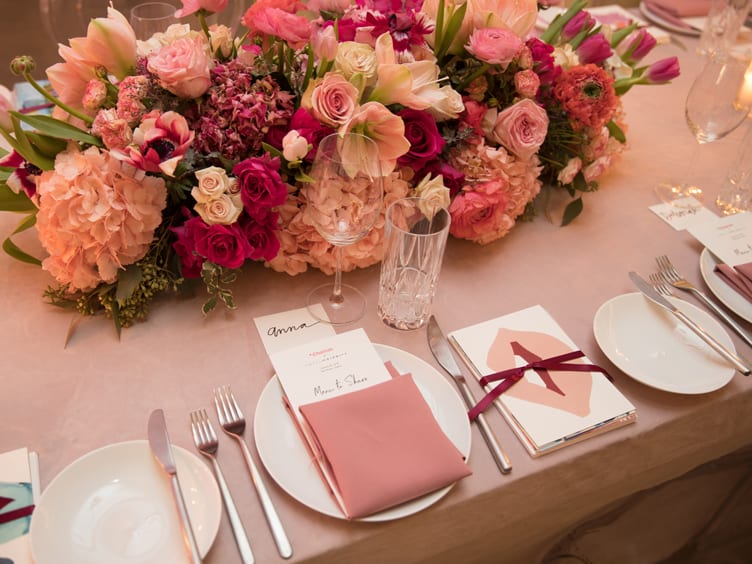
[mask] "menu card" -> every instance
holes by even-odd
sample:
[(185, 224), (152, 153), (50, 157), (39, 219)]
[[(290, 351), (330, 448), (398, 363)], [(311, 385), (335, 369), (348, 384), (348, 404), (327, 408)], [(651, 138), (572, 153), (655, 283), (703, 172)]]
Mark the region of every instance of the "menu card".
[[(527, 369), (518, 381), (493, 401), (532, 457), (537, 457), (581, 440), (636, 421), (635, 408), (608, 379), (603, 373), (597, 371), (539, 370)], [(578, 350), (576, 346), (563, 330), (542, 306), (537, 305), (523, 310), (451, 332), (449, 339), (466, 362), (476, 378), (528, 364), (512, 350), (512, 343), (516, 342), (542, 360)], [(571, 364), (593, 364), (584, 356), (567, 362)], [(484, 387), (489, 393), (498, 383), (492, 382)]]
[(687, 230), (723, 262), (729, 266), (733, 267), (752, 262), (752, 213), (744, 212), (729, 216), (716, 218), (711, 220), (695, 223)]
[(39, 484), (38, 461), (36, 453), (29, 452), (25, 447), (0, 454), (0, 562), (8, 560), (14, 564), (32, 564), (28, 535), (33, 507), (40, 490)]

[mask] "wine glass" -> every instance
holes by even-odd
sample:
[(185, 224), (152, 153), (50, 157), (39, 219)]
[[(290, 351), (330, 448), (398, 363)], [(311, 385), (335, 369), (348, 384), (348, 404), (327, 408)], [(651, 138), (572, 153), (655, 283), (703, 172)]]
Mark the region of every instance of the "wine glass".
[[(365, 297), (358, 289), (342, 283), (342, 262), (343, 248), (356, 242), (365, 236), (374, 225), (381, 213), (383, 193), (383, 180), (376, 142), (367, 137), (355, 133), (334, 134), (325, 137), (320, 143), (310, 173), (313, 180), (302, 190), (307, 200), (306, 217), (324, 239), (334, 246), (336, 264), (334, 281), (313, 289), (307, 298), (307, 306), (311, 314), (318, 319), (334, 324), (346, 324), (360, 319), (365, 311)], [(323, 307), (326, 318), (317, 312), (318, 303)]]
[(155, 33), (163, 32), (172, 24), (178, 23), (178, 18), (174, 16), (177, 9), (173, 4), (166, 2), (146, 2), (135, 5), (130, 12), (130, 22), (137, 39), (143, 40), (147, 40), (152, 37)]
[(687, 124), (697, 142), (694, 153), (683, 181), (679, 184), (665, 183), (657, 185), (656, 192), (662, 201), (681, 207), (687, 200), (681, 199), (691, 196), (702, 202), (703, 196), (703, 189), (695, 184), (693, 179), (695, 167), (698, 161), (700, 146), (721, 139), (738, 127), (744, 120), (750, 108), (749, 100), (740, 98), (739, 94), (743, 83), (748, 61), (740, 55), (732, 52), (711, 54), (706, 64), (691, 86), (686, 99), (685, 108), (685, 116)]

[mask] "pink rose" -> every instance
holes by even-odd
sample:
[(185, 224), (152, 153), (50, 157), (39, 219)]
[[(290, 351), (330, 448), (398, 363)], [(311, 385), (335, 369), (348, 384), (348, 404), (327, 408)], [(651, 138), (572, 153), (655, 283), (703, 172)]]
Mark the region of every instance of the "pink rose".
[(260, 157), (251, 157), (236, 164), (232, 172), (237, 179), (245, 212), (251, 217), (258, 220), (264, 219), (272, 208), (283, 204), (287, 196), (287, 189), (279, 174), (280, 164), (279, 158), (272, 158), (266, 153)]
[(192, 37), (184, 37), (176, 40), (149, 55), (147, 65), (149, 71), (156, 75), (162, 87), (181, 98), (197, 98), (206, 92), (211, 84), (210, 71), (212, 62), (207, 50), (204, 38), (199, 35)]
[(175, 17), (182, 18), (195, 13), (201, 9), (202, 9), (208, 12), (215, 13), (222, 11), (227, 7), (228, 0), (181, 0), (183, 7), (175, 12)]
[(502, 145), (521, 159), (526, 160), (536, 153), (545, 139), (549, 122), (547, 112), (532, 100), (526, 98), (507, 108), (499, 113), (490, 136), (492, 140)]
[(516, 90), (519, 95), (525, 98), (533, 98), (537, 95), (540, 85), (540, 80), (537, 74), (532, 69), (527, 69), (515, 73), (514, 80)]
[(476, 29), (470, 36), (466, 47), (468, 51), (480, 60), (489, 64), (500, 65), (502, 69), (506, 69), (508, 65), (512, 62), (519, 52), (523, 45), (522, 39), (513, 32), (506, 29), (496, 28), (484, 28)]
[(328, 72), (314, 87), (308, 100), (304, 96), (303, 105), (307, 107), (315, 118), (328, 125), (337, 127), (345, 123), (350, 119), (358, 105), (359, 90), (339, 73)]
[(472, 189), (464, 188), (452, 201), (449, 208), (451, 219), (450, 232), (453, 236), (470, 240), (482, 244), (488, 243), (498, 238), (500, 232), (506, 232), (514, 222), (506, 213), (507, 199), (504, 186), (501, 179), (491, 181), (475, 185)]

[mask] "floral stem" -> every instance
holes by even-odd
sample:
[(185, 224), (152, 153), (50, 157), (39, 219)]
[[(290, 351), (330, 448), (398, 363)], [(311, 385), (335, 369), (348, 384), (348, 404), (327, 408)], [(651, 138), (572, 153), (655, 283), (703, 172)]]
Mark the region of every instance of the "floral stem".
[(476, 79), (486, 73), (486, 72), (489, 67), (489, 63), (484, 63), (470, 75), (458, 86), (458, 90), (461, 92), (465, 89)]
[(64, 103), (57, 98), (53, 96), (44, 88), (40, 85), (38, 83), (29, 72), (24, 72), (23, 76), (28, 83), (46, 99), (59, 107), (71, 115), (81, 120), (88, 125), (93, 124), (93, 119), (89, 116), (80, 112)]
[(209, 29), (206, 20), (205, 12), (202, 8), (198, 12), (198, 17), (200, 26), (206, 36), (211, 46), (211, 37)]

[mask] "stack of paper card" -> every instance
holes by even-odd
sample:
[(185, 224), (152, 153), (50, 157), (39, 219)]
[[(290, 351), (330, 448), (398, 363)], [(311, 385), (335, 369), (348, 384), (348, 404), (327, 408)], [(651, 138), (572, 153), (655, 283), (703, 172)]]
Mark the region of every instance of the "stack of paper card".
[[(494, 401), (496, 405), (530, 454), (536, 457), (603, 432), (634, 422), (636, 418), (635, 408), (602, 372), (550, 370), (544, 378), (535, 370), (526, 370), (523, 377)], [(512, 351), (511, 343), (515, 341), (542, 359), (546, 359), (577, 350), (575, 344), (542, 306), (538, 305), (521, 311), (470, 326), (450, 333), (450, 340), (477, 378), (528, 364)], [(592, 364), (586, 356), (569, 362)], [(490, 392), (497, 383), (488, 383), (485, 391)]]
[(36, 453), (30, 452), (25, 448), (22, 448), (0, 454), (0, 562), (8, 560), (14, 564), (32, 564), (28, 535), (33, 507), (40, 490), (39, 485), (38, 460)]

